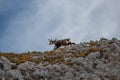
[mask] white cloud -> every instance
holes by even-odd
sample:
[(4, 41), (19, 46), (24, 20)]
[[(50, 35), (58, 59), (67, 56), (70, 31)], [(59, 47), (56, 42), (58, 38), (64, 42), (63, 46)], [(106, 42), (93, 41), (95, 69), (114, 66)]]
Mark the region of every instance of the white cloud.
[(30, 5), (30, 9), (29, 9), (25, 11), (25, 10), (21, 12), (17, 16), (10, 20), (9, 24), (10, 28), (8, 28), (9, 32), (11, 32), (7, 39), (12, 38), (14, 38), (10, 41), (11, 40), (5, 40), (9, 42), (10, 42), (14, 40), (15, 44), (13, 44), (15, 45), (10, 47), (10, 50), (20, 51), (29, 51), (27, 50), (33, 51), (31, 50), (43, 51), (51, 49), (48, 44), (48, 38), (60, 38), (58, 39), (69, 37), (73, 39), (71, 40), (77, 42), (93, 39), (97, 39), (103, 36), (104, 37), (110, 38), (115, 37), (115, 36), (118, 32), (115, 31), (119, 28), (119, 22), (118, 18), (120, 17), (120, 9), (119, 11), (120, 4), (119, 6), (120, 1), (118, 0), (43, 0), (45, 1), (39, 0), (33, 0)]

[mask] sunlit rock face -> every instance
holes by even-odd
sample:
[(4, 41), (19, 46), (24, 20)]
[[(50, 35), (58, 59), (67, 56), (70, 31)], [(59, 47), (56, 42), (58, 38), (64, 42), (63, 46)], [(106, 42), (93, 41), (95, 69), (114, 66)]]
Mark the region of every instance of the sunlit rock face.
[(0, 53), (0, 80), (120, 80), (120, 40), (114, 38), (110, 40), (104, 38), (100, 38), (102, 39), (96, 41), (92, 41), (81, 43), (76, 44), (64, 47), (49, 51), (43, 52), (31, 52), (19, 54), (9, 53)]

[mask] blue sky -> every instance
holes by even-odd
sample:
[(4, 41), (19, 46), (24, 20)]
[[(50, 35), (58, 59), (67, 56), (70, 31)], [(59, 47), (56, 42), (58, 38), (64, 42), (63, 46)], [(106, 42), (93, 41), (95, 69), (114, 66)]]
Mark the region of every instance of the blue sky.
[(60, 39), (67, 38), (71, 38), (72, 41), (78, 43), (82, 41), (96, 40), (100, 38), (101, 37), (105, 37), (109, 39), (113, 37), (120, 39), (119, 31), (120, 27), (120, 0), (0, 0), (0, 51), (5, 52), (17, 52), (38, 51), (46, 51), (51, 49), (54, 47), (48, 45), (48, 39), (53, 39), (55, 38)]

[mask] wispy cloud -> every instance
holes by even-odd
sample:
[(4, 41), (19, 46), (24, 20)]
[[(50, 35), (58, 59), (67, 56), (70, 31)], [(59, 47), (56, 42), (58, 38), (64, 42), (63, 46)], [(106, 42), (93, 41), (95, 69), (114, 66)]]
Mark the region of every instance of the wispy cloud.
[(7, 28), (4, 33), (4, 37), (1, 38), (0, 42), (1, 46), (2, 44), (3, 50), (20, 52), (25, 51), (33, 51), (31, 50), (43, 51), (51, 49), (51, 48), (48, 44), (48, 38), (57, 38), (59, 39), (69, 37), (73, 39), (71, 40), (77, 43), (81, 41), (86, 41), (92, 39), (94, 40), (99, 38), (103, 36), (104, 37), (110, 38), (115, 37), (120, 38), (119, 33), (119, 28), (120, 22), (119, 24), (120, 18), (120, 9), (119, 11), (120, 4), (119, 6), (120, 1), (118, 0), (58, 0), (35, 0), (33, 1), (29, 1), (29, 4), (25, 5), (25, 3), (23, 7), (19, 7), (24, 9), (21, 10), (17, 12), (20, 12), (12, 18), (7, 23)]

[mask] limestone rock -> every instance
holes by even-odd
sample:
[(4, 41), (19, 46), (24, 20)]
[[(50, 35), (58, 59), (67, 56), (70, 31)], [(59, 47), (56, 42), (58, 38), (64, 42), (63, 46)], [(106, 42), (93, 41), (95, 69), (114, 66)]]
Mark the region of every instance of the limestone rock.
[[(120, 40), (114, 38), (110, 40), (103, 38), (102, 38), (98, 41), (93, 41), (85, 43), (81, 43), (70, 46), (64, 48), (60, 48), (55, 50), (44, 52), (40, 54), (35, 55), (35, 56), (33, 55), (30, 57), (36, 60), (40, 60), (40, 63), (36, 63), (29, 61), (24, 62), (17, 65), (18, 64), (13, 63), (8, 59), (5, 57), (1, 56), (0, 59), (0, 80), (120, 80)], [(13, 66), (17, 66), (15, 67), (13, 69)], [(83, 55), (85, 56), (82, 56)]]

